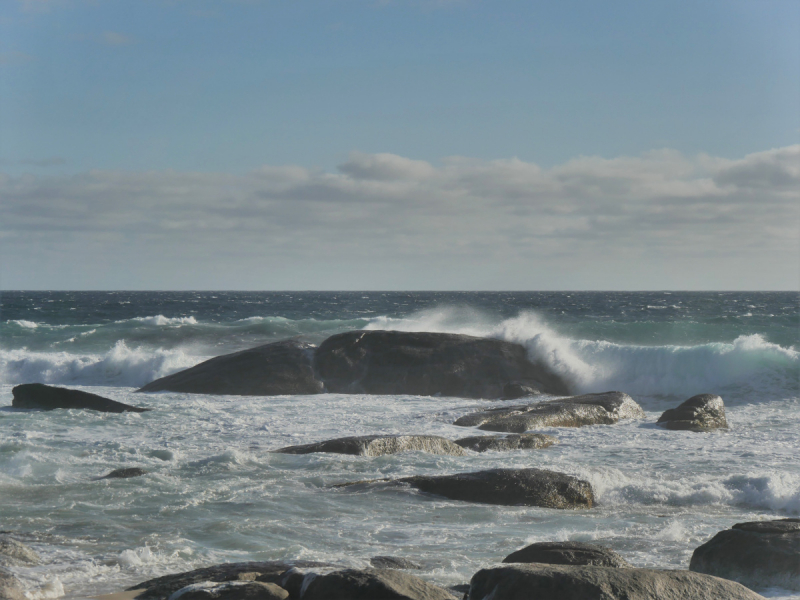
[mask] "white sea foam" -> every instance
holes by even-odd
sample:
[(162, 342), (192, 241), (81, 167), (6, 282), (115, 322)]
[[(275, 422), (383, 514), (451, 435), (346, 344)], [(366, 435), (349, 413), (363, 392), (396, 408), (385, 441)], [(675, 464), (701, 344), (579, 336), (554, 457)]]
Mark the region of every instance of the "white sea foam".
[(174, 317), (172, 318), (161, 315), (154, 315), (156, 316), (136, 317), (129, 320), (149, 325), (162, 326), (194, 325), (198, 324), (198, 322), (194, 316), (182, 317)]

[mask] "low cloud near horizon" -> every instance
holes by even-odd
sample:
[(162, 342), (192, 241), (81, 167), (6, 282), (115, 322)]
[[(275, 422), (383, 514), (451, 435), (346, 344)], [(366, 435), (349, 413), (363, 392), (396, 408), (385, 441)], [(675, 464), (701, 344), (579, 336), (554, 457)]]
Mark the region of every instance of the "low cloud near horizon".
[(798, 240), (800, 217), (800, 144), (751, 154), (736, 160), (703, 155), (688, 157), (671, 150), (658, 150), (636, 157), (580, 157), (548, 169), (516, 159), (486, 161), (460, 157), (447, 158), (436, 164), (391, 154), (353, 154), (335, 173), (297, 166), (266, 166), (245, 174), (156, 171), (141, 172), (95, 171), (62, 176), (0, 175), (0, 241), (4, 258), (0, 289), (766, 289), (797, 289), (800, 264)]

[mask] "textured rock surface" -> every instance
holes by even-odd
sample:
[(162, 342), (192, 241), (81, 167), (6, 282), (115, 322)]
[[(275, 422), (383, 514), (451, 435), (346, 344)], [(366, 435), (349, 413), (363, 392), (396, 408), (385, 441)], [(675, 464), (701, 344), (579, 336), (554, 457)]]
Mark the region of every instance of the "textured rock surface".
[(170, 600), (285, 600), (289, 599), (289, 593), (284, 589), (273, 583), (265, 583), (254, 581), (236, 581), (238, 582), (216, 583), (210, 582), (190, 585), (176, 592), (170, 596)]
[(445, 438), (437, 436), (415, 435), (389, 435), (387, 436), (362, 436), (341, 438), (315, 443), (288, 447), (275, 450), (275, 452), (290, 454), (302, 454), (322, 452), (369, 456), (378, 456), (407, 451), (422, 451), (434, 454), (461, 456), (466, 454), (461, 446)]
[(749, 587), (758, 588), (775, 586), (800, 591), (800, 519), (785, 519), (781, 520), (743, 523), (734, 525), (732, 529), (719, 532), (710, 540), (696, 549), (691, 559), (690, 566), (691, 571), (713, 575), (740, 582)]
[(36, 383), (18, 385), (12, 389), (13, 398), (12, 406), (16, 408), (49, 410), (60, 409), (87, 409), (105, 412), (117, 413), (126, 412), (145, 412), (149, 409), (132, 406), (86, 392)]
[(454, 600), (454, 596), (449, 592), (410, 574), (391, 569), (344, 569), (325, 574), (306, 574), (302, 592), (299, 596), (299, 600)]
[(481, 570), (472, 577), (468, 600), (561, 600), (763, 600), (761, 596), (737, 583), (714, 577), (686, 571), (667, 571), (644, 569), (622, 569), (606, 567), (526, 564), (504, 566)]
[(377, 556), (370, 559), (370, 563), (372, 567), (380, 569), (395, 569), (418, 570), (422, 569), (422, 566), (414, 562), (401, 557), (385, 556)]
[(33, 565), (40, 563), (40, 558), (36, 552), (24, 544), (6, 534), (0, 534), (0, 565), (5, 565), (9, 566), (18, 565)]
[(668, 429), (675, 430), (685, 430), (701, 432), (722, 428), (728, 428), (723, 400), (720, 396), (709, 394), (700, 394), (690, 398), (677, 407), (664, 412), (658, 420), (658, 424)]
[(567, 393), (566, 384), (542, 365), (535, 365), (528, 361), (524, 347), (510, 342), (462, 335), (438, 333), (417, 333), (390, 331), (353, 331), (332, 336), (323, 342), (315, 354), (315, 366), (328, 391), (338, 393), (403, 394), (430, 396), (437, 395), (476, 398), (501, 398), (506, 383), (517, 382), (552, 393)]
[(467, 449), (478, 452), (493, 451), (506, 451), (522, 449), (538, 449), (545, 448), (557, 443), (557, 438), (548, 435), (531, 433), (532, 434), (514, 434), (506, 436), (474, 436), (455, 440), (455, 444)]
[(483, 430), (522, 433), (532, 429), (550, 427), (578, 427), (597, 424), (613, 424), (621, 419), (645, 417), (644, 411), (629, 395), (619, 392), (608, 392), (597, 394), (589, 394), (529, 404), (495, 408), (466, 415), (455, 421), (456, 426), (477, 426)]
[(13, 575), (2, 568), (0, 568), (0, 600), (27, 600), (18, 580)]
[(293, 394), (314, 394), (323, 392), (323, 384), (315, 377), (312, 365), (313, 345), (292, 340), (287, 340), (213, 358), (188, 369), (156, 380), (137, 390), (143, 392), (167, 391), (189, 393), (253, 396), (261, 396)]
[(507, 563), (537, 563), (561, 565), (592, 566), (597, 566), (619, 568), (632, 568), (632, 566), (617, 553), (610, 549), (586, 543), (576, 542), (543, 542), (529, 545), (507, 556), (502, 562)]
[(122, 468), (114, 470), (103, 476), (97, 479), (131, 478), (145, 475), (147, 472), (146, 470), (136, 467), (131, 467), (127, 468)]

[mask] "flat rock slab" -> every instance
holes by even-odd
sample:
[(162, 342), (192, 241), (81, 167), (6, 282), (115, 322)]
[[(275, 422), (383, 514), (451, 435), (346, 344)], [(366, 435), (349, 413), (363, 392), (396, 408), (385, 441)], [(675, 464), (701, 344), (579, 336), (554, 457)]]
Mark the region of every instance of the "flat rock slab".
[(509, 555), (503, 559), (502, 563), (537, 563), (561, 565), (596, 566), (619, 568), (634, 568), (617, 553), (610, 549), (592, 544), (577, 542), (541, 542), (529, 545)]
[(545, 365), (530, 363), (524, 346), (504, 341), (463, 335), (439, 333), (384, 331), (353, 331), (332, 336), (323, 342), (315, 353), (314, 365), (328, 392), (430, 396), (434, 395), (474, 398), (503, 398), (505, 385), (513, 382), (550, 393), (563, 394), (568, 393), (566, 384)]
[(11, 537), (5, 534), (0, 534), (0, 565), (8, 566), (25, 565), (34, 565), (40, 563), (40, 558), (38, 554), (26, 545)]
[(38, 383), (16, 385), (12, 390), (13, 397), (12, 406), (16, 408), (48, 410), (61, 409), (86, 409), (104, 412), (116, 413), (129, 412), (145, 412), (151, 410), (125, 404), (90, 393), (72, 389), (50, 386)]
[(584, 600), (763, 600), (763, 597), (735, 582), (687, 571), (674, 571), (628, 568), (622, 569), (609, 567), (530, 564), (504, 566), (481, 570), (472, 577), (468, 600)]
[(544, 434), (528, 433), (530, 434), (514, 434), (506, 436), (474, 436), (455, 440), (455, 443), (462, 447), (476, 452), (497, 451), (505, 451), (525, 449), (540, 449), (548, 447), (558, 442), (557, 438)]
[(286, 584), (293, 589), (299, 589), (299, 594), (292, 596), (302, 600), (455, 600), (455, 596), (448, 591), (407, 573), (392, 569), (345, 569), (326, 573), (304, 573), (301, 586)]
[(461, 446), (443, 437), (422, 435), (378, 435), (370, 436), (345, 437), (316, 443), (286, 447), (273, 451), (288, 454), (304, 454), (321, 452), (368, 456), (379, 456), (409, 451), (421, 451), (436, 454), (462, 456), (466, 454)]
[(780, 587), (793, 590), (800, 590), (800, 519), (785, 519), (781, 520), (742, 523), (734, 525), (731, 529), (717, 533), (713, 538), (695, 550), (690, 562), (689, 570), (734, 580), (752, 588)]
[(521, 433), (534, 429), (550, 427), (576, 427), (599, 424), (613, 424), (622, 419), (645, 418), (644, 410), (628, 395), (621, 392), (608, 392), (597, 394), (589, 394), (508, 407), (499, 407), (473, 413), (464, 416), (455, 421), (455, 425), (464, 426), (476, 426), (481, 430)]
[(254, 581), (237, 581), (235, 582), (218, 583), (208, 582), (190, 585), (177, 591), (170, 596), (169, 600), (286, 600), (290, 597), (288, 591), (273, 583), (265, 583)]
[(190, 368), (156, 380), (140, 388), (138, 392), (156, 392), (163, 391), (208, 394), (254, 396), (315, 394), (323, 392), (323, 383), (315, 377), (312, 363), (315, 346), (295, 340), (286, 340), (210, 359)]
[(724, 404), (721, 397), (713, 394), (699, 394), (690, 398), (677, 407), (664, 412), (657, 421), (659, 425), (671, 430), (685, 430), (699, 432), (709, 431), (722, 428), (727, 430), (728, 426), (726, 418)]

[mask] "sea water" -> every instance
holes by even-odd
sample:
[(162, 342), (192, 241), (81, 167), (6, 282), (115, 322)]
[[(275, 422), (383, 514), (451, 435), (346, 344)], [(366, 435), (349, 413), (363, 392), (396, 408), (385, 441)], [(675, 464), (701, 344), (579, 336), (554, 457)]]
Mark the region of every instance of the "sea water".
[[(42, 555), (42, 565), (11, 567), (31, 599), (76, 598), (117, 591), (156, 576), (231, 561), (308, 559), (365, 568), (376, 554), (404, 557), (424, 565), (418, 576), (445, 586), (468, 582), (474, 572), (535, 541), (587, 541), (611, 547), (638, 567), (686, 569), (693, 549), (736, 522), (800, 516), (800, 313), (797, 293), (470, 293), (4, 292), (0, 301), (0, 529), (11, 532)], [(379, 457), (274, 454), (272, 449), (349, 435), (414, 433), (459, 438), (477, 432), (451, 424), (460, 416), (500, 402), (440, 397), (344, 395), (244, 397), (134, 392), (140, 385), (217, 355), (295, 336), (317, 344), (332, 334), (353, 329), (453, 332), (503, 339), (524, 344), (531, 358), (548, 363), (577, 392), (627, 391), (645, 409), (646, 419), (599, 426), (542, 429), (560, 440), (551, 448), (450, 457), (415, 452)], [(453, 501), (401, 488), (332, 489), (331, 484), (374, 478), (463, 472), (496, 467), (538, 467), (569, 473), (592, 482), (598, 506), (578, 511), (482, 505)], [(111, 414), (77, 410), (29, 411), (11, 409), (12, 386), (29, 381), (68, 386), (154, 410), (144, 413)], [(722, 395), (731, 430), (706, 433), (667, 431), (654, 425), (659, 415), (696, 393)], [(142, 467), (149, 474), (131, 479), (94, 479), (120, 467)], [(792, 592), (775, 588), (757, 590), (770, 598), (793, 598)]]

